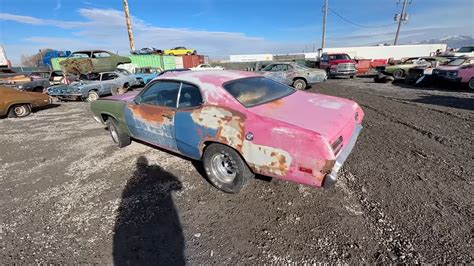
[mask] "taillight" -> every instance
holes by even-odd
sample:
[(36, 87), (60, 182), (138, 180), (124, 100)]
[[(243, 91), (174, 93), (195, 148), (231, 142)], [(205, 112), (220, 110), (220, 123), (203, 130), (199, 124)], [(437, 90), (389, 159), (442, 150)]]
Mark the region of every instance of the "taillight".
[(342, 148), (343, 138), (341, 135), (335, 142), (331, 144), (331, 146), (333, 150), (335, 155), (339, 153), (339, 152)]

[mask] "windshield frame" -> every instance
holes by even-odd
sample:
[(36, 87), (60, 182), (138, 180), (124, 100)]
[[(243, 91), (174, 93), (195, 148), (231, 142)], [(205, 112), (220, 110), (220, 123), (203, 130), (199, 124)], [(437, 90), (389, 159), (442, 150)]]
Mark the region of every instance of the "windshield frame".
[[(270, 78), (263, 76), (255, 76), (251, 77), (247, 77), (230, 80), (223, 83), (221, 87), (234, 99), (239, 103), (245, 108), (247, 109), (261, 105), (263, 105), (286, 97), (296, 92), (297, 90), (285, 84), (279, 82)], [(226, 86), (230, 83), (238, 82), (239, 81), (253, 79), (257, 79), (257, 78), (261, 79), (262, 78), (286, 87), (290, 89), (290, 92), (279, 97), (271, 99), (254, 104), (247, 105), (243, 103), (238, 99), (232, 93), (227, 90), (225, 86)]]

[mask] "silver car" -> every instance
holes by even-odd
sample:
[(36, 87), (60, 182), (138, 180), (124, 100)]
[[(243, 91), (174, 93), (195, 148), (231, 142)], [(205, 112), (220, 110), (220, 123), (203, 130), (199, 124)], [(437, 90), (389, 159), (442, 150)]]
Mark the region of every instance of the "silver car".
[(119, 72), (103, 72), (98, 74), (94, 73), (86, 75), (82, 75), (80, 81), (72, 83), (68, 85), (59, 85), (50, 87), (47, 91), (50, 96), (56, 97), (60, 100), (81, 100), (94, 101), (98, 99), (102, 96), (120, 94), (126, 92), (131, 87), (139, 84), (139, 82), (134, 75), (125, 75)]
[(327, 79), (327, 75), (324, 70), (308, 68), (308, 67), (292, 62), (280, 62), (274, 63), (268, 65), (258, 72), (267, 77), (288, 85), (292, 86), (297, 89), (307, 89), (308, 85), (313, 84), (319, 82), (323, 82)]

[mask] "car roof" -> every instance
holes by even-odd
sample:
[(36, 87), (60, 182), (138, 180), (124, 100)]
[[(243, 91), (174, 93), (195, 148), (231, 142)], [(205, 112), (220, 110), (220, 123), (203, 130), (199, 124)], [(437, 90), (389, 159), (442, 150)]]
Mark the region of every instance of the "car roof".
[(204, 83), (222, 86), (222, 84), (232, 80), (251, 77), (258, 77), (262, 75), (252, 72), (232, 70), (204, 70), (202, 71), (188, 71), (174, 72), (166, 73), (158, 78), (159, 80), (166, 79), (175, 79), (192, 83)]
[(83, 50), (79, 51), (76, 51), (71, 54), (78, 53), (83, 53), (98, 52), (102, 52), (111, 53), (111, 52), (104, 50)]

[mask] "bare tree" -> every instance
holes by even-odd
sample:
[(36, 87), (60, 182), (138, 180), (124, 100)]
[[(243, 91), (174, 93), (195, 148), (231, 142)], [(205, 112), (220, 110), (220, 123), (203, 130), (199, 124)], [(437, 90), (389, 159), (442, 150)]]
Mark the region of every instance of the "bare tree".
[(21, 60), (22, 66), (31, 67), (40, 66), (42, 63), (42, 59), (46, 53), (53, 50), (54, 49), (48, 48), (47, 48), (39, 50), (42, 51), (32, 55), (23, 55), (21, 56)]

